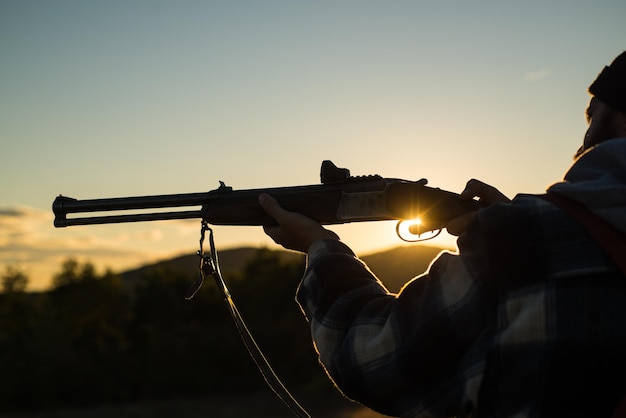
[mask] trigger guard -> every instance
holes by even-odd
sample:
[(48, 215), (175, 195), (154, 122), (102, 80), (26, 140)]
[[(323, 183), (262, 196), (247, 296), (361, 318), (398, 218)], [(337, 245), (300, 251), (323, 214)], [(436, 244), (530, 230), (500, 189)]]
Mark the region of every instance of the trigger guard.
[[(424, 241), (432, 239), (436, 237), (440, 234), (442, 230), (441, 228), (436, 230), (428, 231), (423, 232), (425, 233), (418, 234), (414, 234), (410, 232), (408, 227), (405, 235), (401, 230), (405, 223), (410, 223), (410, 220), (399, 220), (396, 225), (396, 233), (398, 237), (402, 240), (406, 242), (413, 242), (411, 243), (417, 242)], [(411, 239), (404, 237), (407, 235), (416, 237), (415, 239)], [(422, 238), (423, 235), (428, 235), (424, 238)]]

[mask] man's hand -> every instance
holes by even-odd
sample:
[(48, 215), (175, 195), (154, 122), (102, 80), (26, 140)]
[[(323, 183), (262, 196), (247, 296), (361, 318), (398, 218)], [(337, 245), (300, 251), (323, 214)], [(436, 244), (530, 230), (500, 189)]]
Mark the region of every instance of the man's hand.
[[(485, 207), (495, 203), (510, 203), (510, 199), (507, 197), (494, 187), (475, 179), (472, 179), (467, 182), (465, 189), (461, 192), (460, 197), (463, 199), (472, 199), (476, 197), (483, 207)], [(477, 212), (470, 212), (451, 220), (446, 226), (447, 231), (451, 234), (457, 236), (462, 234), (476, 217)]]
[(312, 243), (320, 239), (340, 239), (335, 233), (322, 227), (318, 222), (303, 215), (283, 209), (273, 197), (266, 193), (259, 195), (259, 203), (264, 210), (278, 223), (278, 226), (263, 226), (265, 233), (273, 239), (276, 243), (281, 245), (285, 248), (305, 253), (307, 252)]

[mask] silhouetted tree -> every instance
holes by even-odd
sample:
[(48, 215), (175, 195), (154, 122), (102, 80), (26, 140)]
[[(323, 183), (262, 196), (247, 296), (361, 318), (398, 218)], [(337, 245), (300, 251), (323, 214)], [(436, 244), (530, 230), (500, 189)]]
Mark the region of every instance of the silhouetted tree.
[(39, 338), (43, 329), (39, 319), (45, 314), (45, 297), (40, 294), (30, 294), (25, 291), (29, 280), (25, 273), (15, 268), (9, 267), (2, 277), (2, 294), (0, 294), (0, 371), (0, 405), (14, 406), (28, 403), (35, 406), (38, 402), (38, 395), (28, 396), (31, 391), (38, 392), (42, 368), (38, 361), (46, 346), (47, 341), (43, 341)]
[[(91, 263), (81, 264), (71, 259), (64, 262), (60, 272), (54, 278), (54, 287), (49, 294), (50, 317), (57, 335), (56, 342), (59, 357), (56, 364), (60, 378), (64, 380), (63, 392), (58, 394), (58, 398), (86, 403), (94, 401), (124, 398), (128, 397), (125, 384), (126, 376), (123, 369), (129, 362), (126, 353), (129, 348), (128, 329), (133, 318), (131, 299), (120, 277), (108, 271), (99, 276)], [(62, 355), (63, 347), (67, 355)]]
[[(185, 300), (184, 295), (196, 276), (162, 266), (145, 270), (137, 282), (125, 283), (120, 276), (109, 271), (99, 274), (92, 264), (69, 259), (62, 263), (49, 291), (41, 293), (25, 293), (28, 277), (17, 269), (9, 269), (2, 275), (0, 301), (0, 408), (44, 407), (52, 405), (87, 404), (175, 396), (199, 395), (221, 391), (267, 390), (256, 368), (246, 352), (221, 294), (210, 276), (192, 300)], [(281, 377), (290, 385), (306, 382), (320, 372), (310, 340), (308, 327), (294, 299), (295, 290), (302, 274), (304, 257), (297, 262), (286, 262), (278, 252), (262, 249), (239, 271), (224, 278), (255, 338)]]
[(61, 271), (53, 276), (53, 289), (74, 284), (78, 284), (82, 282), (95, 281), (98, 277), (92, 263), (88, 262), (81, 265), (77, 260), (70, 258), (63, 262), (61, 267)]
[(20, 293), (25, 292), (28, 285), (29, 280), (25, 273), (15, 267), (11, 266), (6, 266), (5, 272), (1, 278), (1, 286), (2, 292), (6, 294), (11, 293)]
[(231, 288), (235, 299), (257, 341), (280, 376), (290, 382), (304, 383), (313, 375), (320, 372), (311, 341), (309, 328), (303, 315), (295, 300), (295, 292), (303, 274), (305, 259), (303, 255), (298, 261), (285, 261), (280, 252), (261, 248), (233, 281)]

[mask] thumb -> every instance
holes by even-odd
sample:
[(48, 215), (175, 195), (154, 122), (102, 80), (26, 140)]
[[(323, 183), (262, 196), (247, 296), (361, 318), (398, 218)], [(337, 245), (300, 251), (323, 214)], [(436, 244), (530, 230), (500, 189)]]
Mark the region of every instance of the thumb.
[(474, 220), (476, 218), (477, 212), (470, 212), (453, 219), (448, 222), (445, 227), (450, 235), (458, 236), (465, 232), (469, 226)]
[(260, 205), (265, 211), (269, 215), (277, 221), (283, 216), (286, 211), (280, 205), (277, 200), (270, 195), (266, 193), (259, 194), (258, 200)]

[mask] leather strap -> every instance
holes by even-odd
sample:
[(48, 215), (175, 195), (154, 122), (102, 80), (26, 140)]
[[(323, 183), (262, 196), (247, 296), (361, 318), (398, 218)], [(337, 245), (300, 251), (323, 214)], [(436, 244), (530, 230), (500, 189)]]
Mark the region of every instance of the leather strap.
[[(539, 196), (570, 214), (573, 218), (577, 220), (605, 251), (626, 277), (626, 235), (613, 227), (587, 209), (584, 205), (558, 194), (551, 192)], [(612, 413), (611, 418), (626, 418), (626, 397), (625, 395)]]
[(556, 193), (550, 192), (539, 196), (565, 211), (580, 223), (585, 229), (598, 243), (605, 251), (622, 272), (626, 276), (626, 234), (618, 230), (591, 212), (583, 205), (573, 200)]

